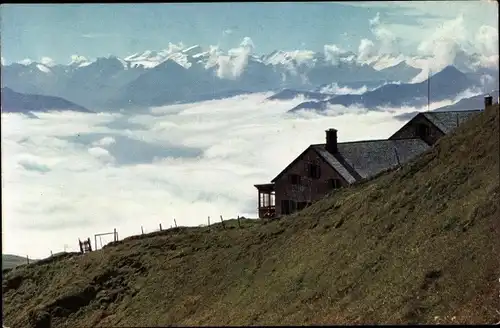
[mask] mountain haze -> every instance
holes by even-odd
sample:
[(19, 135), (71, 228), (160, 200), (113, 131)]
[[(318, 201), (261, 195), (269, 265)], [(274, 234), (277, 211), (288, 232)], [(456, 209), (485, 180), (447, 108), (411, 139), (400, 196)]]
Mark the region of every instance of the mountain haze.
[(393, 66), (378, 70), (371, 65), (357, 62), (355, 54), (349, 52), (341, 54), (334, 62), (323, 53), (294, 51), (290, 52), (278, 50), (273, 53), (259, 56), (252, 53), (252, 49), (245, 46), (225, 52), (221, 51), (206, 51), (199, 46), (157, 51), (148, 51), (131, 55), (123, 59), (115, 56), (101, 57), (91, 62), (83, 57), (76, 58), (68, 65), (51, 65), (34, 62), (19, 64), (2, 65), (2, 86), (11, 88), (17, 92), (61, 97), (86, 107), (102, 110), (156, 106), (181, 102), (192, 102), (200, 100), (216, 99), (225, 94), (236, 94), (286, 89), (296, 89), (310, 91), (320, 86), (335, 83), (342, 84), (363, 83), (399, 81), (408, 82), (422, 70), (410, 66), (404, 61), (398, 63)]
[(47, 96), (35, 94), (25, 94), (16, 92), (8, 88), (1, 88), (1, 102), (2, 112), (26, 113), (31, 112), (43, 112), (55, 110), (69, 110), (79, 112), (90, 113), (91, 111), (81, 106), (59, 97)]
[(367, 108), (375, 108), (385, 106), (393, 107), (412, 106), (424, 106), (428, 100), (429, 88), (430, 90), (431, 101), (441, 101), (451, 99), (470, 88), (479, 87), (481, 83), (471, 79), (465, 74), (461, 72), (453, 66), (447, 66), (446, 68), (432, 76), (427, 80), (419, 83), (399, 84), (386, 84), (374, 90), (366, 92), (362, 94), (350, 94), (335, 96), (330, 99), (318, 102), (306, 102), (299, 105), (292, 109), (291, 112), (303, 109), (325, 110), (330, 105), (340, 105), (347, 106), (358, 105)]

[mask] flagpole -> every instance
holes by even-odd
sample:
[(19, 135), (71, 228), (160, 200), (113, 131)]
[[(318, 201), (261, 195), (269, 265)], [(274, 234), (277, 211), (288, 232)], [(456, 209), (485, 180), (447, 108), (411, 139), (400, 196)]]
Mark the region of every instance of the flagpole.
[(427, 88), (428, 93), (427, 106), (427, 111), (430, 111), (430, 66), (428, 69), (428, 77), (427, 82), (428, 82), (427, 84), (428, 88)]

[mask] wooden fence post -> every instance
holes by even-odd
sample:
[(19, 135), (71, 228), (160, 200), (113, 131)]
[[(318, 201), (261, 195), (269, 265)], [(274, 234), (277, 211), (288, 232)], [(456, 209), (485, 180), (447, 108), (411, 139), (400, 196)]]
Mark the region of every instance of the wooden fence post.
[(162, 224), (160, 222), (159, 227), (160, 231), (162, 231)]
[(117, 241), (118, 241), (116, 229), (115, 227), (113, 232), (114, 238), (115, 243)]
[(52, 250), (50, 250), (50, 251), (50, 255), (52, 258), (53, 254)]
[(210, 216), (208, 216), (208, 226), (210, 229)]
[(176, 229), (177, 227), (176, 219), (174, 217), (174, 223)]
[(238, 227), (241, 228), (240, 220), (240, 216), (238, 214), (237, 219)]
[(222, 215), (220, 215), (220, 217), (223, 229), (225, 229), (225, 226), (224, 221)]
[(29, 256), (27, 254), (26, 258), (27, 260), (27, 264), (29, 264)]
[(144, 234), (143, 226), (141, 226), (141, 234)]

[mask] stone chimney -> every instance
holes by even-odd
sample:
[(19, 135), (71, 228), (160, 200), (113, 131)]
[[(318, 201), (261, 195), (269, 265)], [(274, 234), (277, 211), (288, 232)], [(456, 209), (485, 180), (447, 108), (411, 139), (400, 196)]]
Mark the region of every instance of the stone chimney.
[(325, 131), (326, 133), (326, 150), (333, 154), (337, 153), (338, 152), (337, 141), (337, 130), (332, 128)]
[(493, 97), (491, 95), (487, 95), (486, 97), (485, 95), (484, 101), (484, 105), (485, 109), (493, 105)]

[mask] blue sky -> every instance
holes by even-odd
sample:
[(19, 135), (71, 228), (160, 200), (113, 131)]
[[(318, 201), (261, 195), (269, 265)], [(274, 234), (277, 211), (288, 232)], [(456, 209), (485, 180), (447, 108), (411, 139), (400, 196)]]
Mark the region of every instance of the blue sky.
[(400, 38), (405, 52), (414, 52), (422, 39), (445, 22), (463, 15), (466, 30), (476, 30), (482, 25), (498, 26), (498, 14), (495, 4), (489, 1), (437, 1), (433, 2), (375, 2), (327, 3), (240, 3), (134, 4), (9, 4), (1, 6), (1, 53), (6, 62), (18, 61), (27, 58), (38, 60), (43, 57), (49, 57), (60, 63), (68, 62), (71, 55), (78, 54), (91, 58), (110, 55), (124, 56), (147, 50), (159, 50), (167, 48), (169, 42), (190, 45), (199, 44), (203, 46), (218, 45), (225, 49), (238, 46), (244, 37), (250, 37), (255, 45), (255, 52), (262, 54), (278, 49), (290, 50), (303, 49), (322, 51), (325, 44), (335, 44), (343, 49), (356, 51), (361, 39), (374, 39), (373, 33), (370, 29), (370, 21), (379, 13), (380, 20), (388, 30)]

